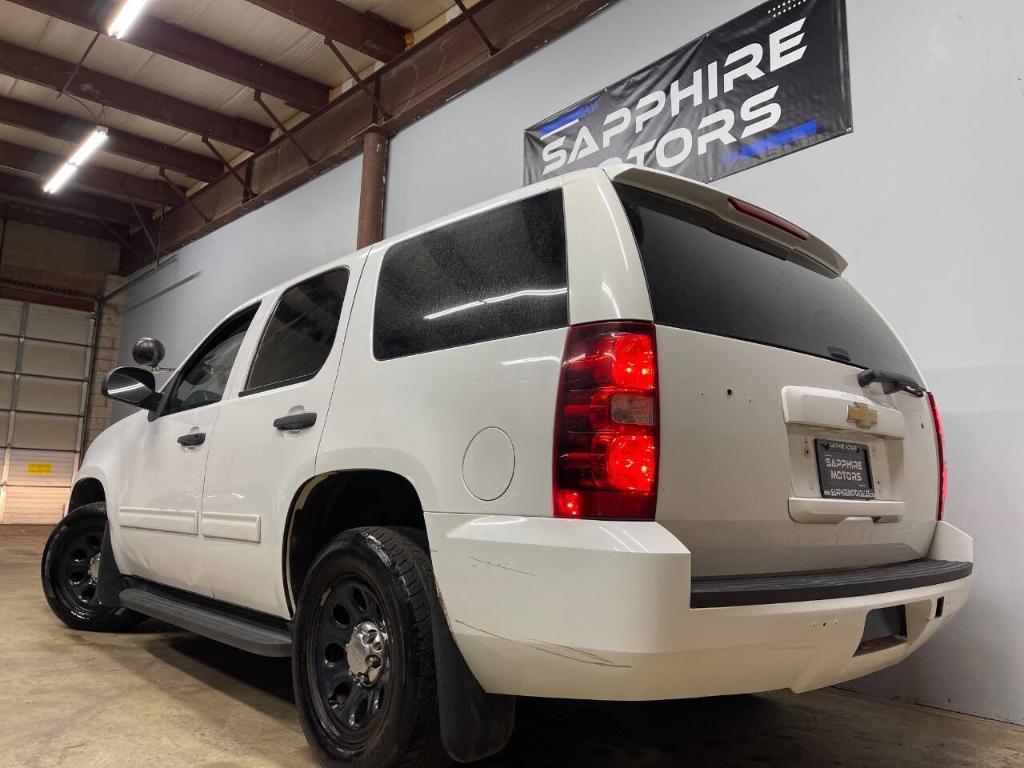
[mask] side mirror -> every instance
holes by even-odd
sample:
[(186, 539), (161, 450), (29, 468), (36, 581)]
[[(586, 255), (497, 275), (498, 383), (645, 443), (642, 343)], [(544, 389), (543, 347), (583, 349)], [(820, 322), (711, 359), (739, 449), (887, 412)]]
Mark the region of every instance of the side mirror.
[(105, 397), (137, 407), (152, 411), (159, 405), (160, 396), (156, 391), (155, 377), (151, 371), (139, 368), (125, 366), (116, 368), (109, 372), (105, 378), (102, 387), (102, 393)]
[(159, 340), (149, 337), (145, 337), (138, 340), (133, 347), (132, 352), (133, 360), (139, 365), (155, 369), (159, 366), (165, 355), (165, 347)]

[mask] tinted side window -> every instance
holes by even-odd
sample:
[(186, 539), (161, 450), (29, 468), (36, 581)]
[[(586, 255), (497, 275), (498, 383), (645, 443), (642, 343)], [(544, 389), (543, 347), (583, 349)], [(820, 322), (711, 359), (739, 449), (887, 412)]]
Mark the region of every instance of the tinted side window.
[(246, 387), (247, 393), (310, 379), (318, 373), (331, 351), (337, 332), (349, 275), (348, 269), (339, 269), (316, 276), (296, 285), (284, 292), (266, 328), (257, 350)]
[(160, 415), (177, 412), (217, 402), (222, 399), (229, 375), (240, 346), (256, 312), (257, 306), (253, 306), (230, 318), (214, 331), (192, 357), (185, 364), (176, 378), (166, 404)]
[(374, 327), (374, 352), (376, 359), (387, 359), (567, 326), (568, 318), (565, 230), (561, 189), (491, 210), (410, 239), (392, 247), (383, 258), (377, 291)]

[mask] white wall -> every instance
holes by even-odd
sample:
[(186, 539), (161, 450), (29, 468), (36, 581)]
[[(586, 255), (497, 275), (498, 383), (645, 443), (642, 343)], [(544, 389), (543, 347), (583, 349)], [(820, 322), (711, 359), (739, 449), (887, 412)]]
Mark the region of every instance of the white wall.
[(174, 365), (229, 312), (247, 300), (281, 282), (355, 249), (361, 158), (356, 158), (272, 203), (241, 218), (182, 249), (165, 267), (134, 284), (127, 293), (122, 324), (121, 360), (129, 363), (132, 342), (143, 336), (157, 336), (167, 347), (166, 365)]
[[(849, 274), (897, 328), (919, 362), (945, 413), (951, 478), (947, 518), (976, 536), (977, 564), (973, 601), (946, 633), (903, 666), (860, 683), (861, 688), (1024, 724), (1024, 618), (1016, 588), (1024, 579), (1024, 559), (1017, 552), (1024, 540), (1024, 412), (1014, 386), (1024, 377), (1024, 321), (1020, 297), (1024, 260), (1015, 230), (1024, 193), (1024, 2), (1011, 0), (848, 0), (855, 133), (722, 180), (718, 186), (763, 204), (811, 228), (850, 260)], [(395, 233), (521, 184), (523, 129), (754, 6), (750, 0), (622, 0), (583, 26), (404, 131), (393, 141), (386, 230)], [(146, 331), (173, 338), (173, 360), (231, 307), (258, 290), (306, 268), (353, 241), (359, 165), (352, 162), (287, 197), (183, 250), (177, 271), (203, 270), (198, 279), (127, 313), (125, 342)], [(156, 291), (156, 280), (132, 290), (128, 303)]]

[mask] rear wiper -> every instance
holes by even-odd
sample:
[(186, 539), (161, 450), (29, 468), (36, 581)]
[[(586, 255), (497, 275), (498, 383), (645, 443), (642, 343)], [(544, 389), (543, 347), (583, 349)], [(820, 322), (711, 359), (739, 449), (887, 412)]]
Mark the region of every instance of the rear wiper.
[(872, 383), (877, 382), (882, 383), (882, 389), (885, 394), (890, 394), (901, 391), (918, 398), (924, 397), (925, 392), (924, 388), (912, 378), (904, 375), (877, 369), (867, 369), (860, 372), (857, 377), (858, 384), (862, 387), (866, 387)]

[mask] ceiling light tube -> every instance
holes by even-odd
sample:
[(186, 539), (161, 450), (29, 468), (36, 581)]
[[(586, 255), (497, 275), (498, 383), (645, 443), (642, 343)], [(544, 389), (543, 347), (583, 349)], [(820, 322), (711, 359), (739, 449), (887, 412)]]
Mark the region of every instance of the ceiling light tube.
[(108, 137), (107, 129), (102, 127), (97, 127), (78, 147), (67, 162), (72, 165), (80, 168), (96, 150), (105, 143)]
[(107, 27), (108, 34), (112, 37), (119, 39), (123, 38), (142, 11), (149, 0), (123, 0)]
[(50, 194), (56, 194), (67, 182), (74, 174), (77, 170), (76, 166), (65, 163), (54, 173), (46, 183), (44, 187), (44, 192)]
[(108, 138), (107, 128), (97, 127), (92, 132), (76, 149), (68, 160), (47, 180), (43, 188), (45, 193), (56, 194), (68, 181), (75, 173)]

